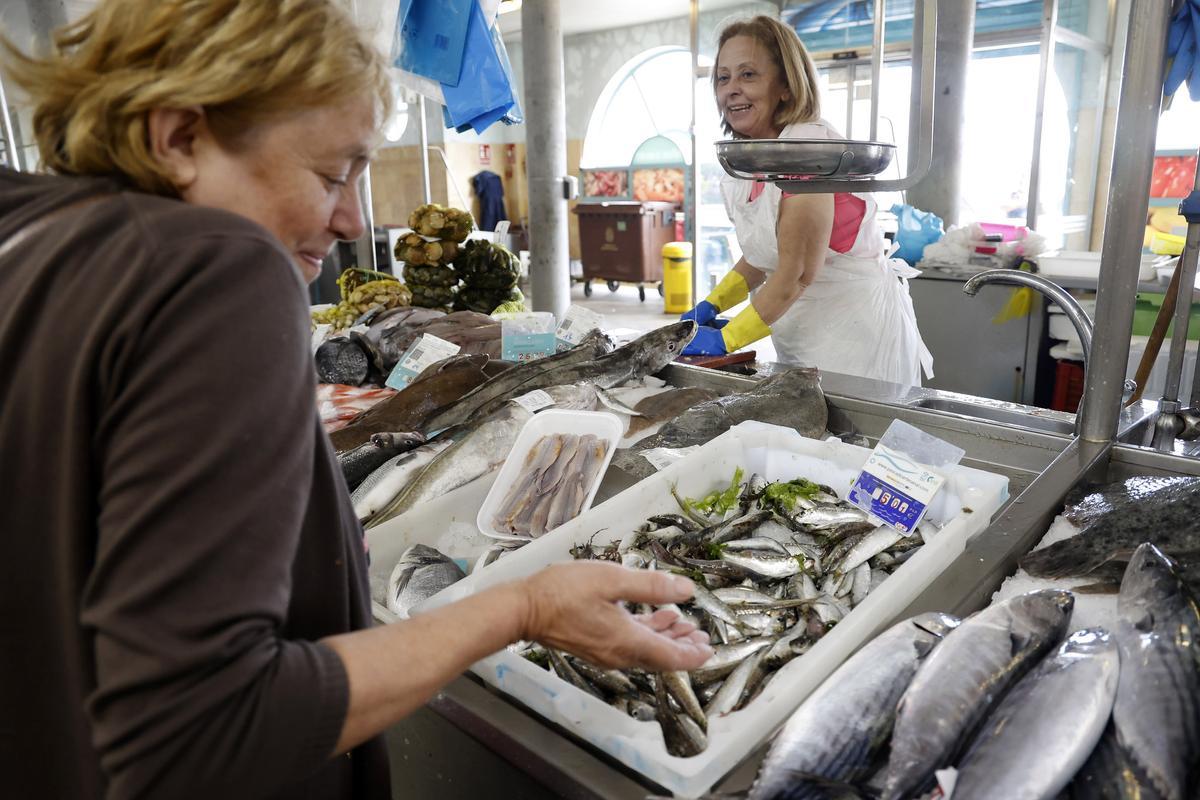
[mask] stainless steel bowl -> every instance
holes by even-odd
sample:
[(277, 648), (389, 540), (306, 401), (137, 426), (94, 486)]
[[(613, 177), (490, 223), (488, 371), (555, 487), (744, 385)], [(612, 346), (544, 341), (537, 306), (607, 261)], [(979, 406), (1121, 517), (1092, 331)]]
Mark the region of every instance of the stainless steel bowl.
[(717, 157), (723, 168), (734, 177), (749, 180), (802, 180), (814, 178), (841, 180), (861, 180), (880, 174), (890, 165), (897, 148), (892, 144), (864, 141), (820, 139), (735, 139), (716, 142)]

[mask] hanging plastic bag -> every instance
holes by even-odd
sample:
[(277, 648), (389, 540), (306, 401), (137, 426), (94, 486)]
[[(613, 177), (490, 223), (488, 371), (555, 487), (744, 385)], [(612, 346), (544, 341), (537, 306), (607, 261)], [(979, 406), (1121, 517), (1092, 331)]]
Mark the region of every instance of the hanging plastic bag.
[[(1014, 289), (1010, 295), (1009, 299), (992, 320), (993, 324), (1002, 324), (1008, 321), (1027, 317), (1033, 310), (1034, 290), (1026, 285)], [(1022, 261), (1018, 268), (1025, 271), (1034, 271), (1029, 261)]]
[(894, 256), (900, 258), (914, 266), (921, 260), (925, 247), (941, 239), (944, 233), (942, 219), (931, 212), (922, 211), (906, 204), (896, 204), (890, 210), (897, 216), (898, 228), (895, 241), (899, 246)]
[(395, 65), (404, 70), (429, 78), (445, 85), (456, 86), (459, 81), (470, 20), (478, 7), (478, 0), (401, 0), (398, 36), (400, 40), (400, 51)]
[(480, 131), (502, 118), (515, 103), (515, 96), (482, 11), (477, 3), (473, 3), (458, 85), (453, 87), (443, 84), (443, 93), (445, 100), (445, 116), (450, 126), (457, 128), (467, 126)]

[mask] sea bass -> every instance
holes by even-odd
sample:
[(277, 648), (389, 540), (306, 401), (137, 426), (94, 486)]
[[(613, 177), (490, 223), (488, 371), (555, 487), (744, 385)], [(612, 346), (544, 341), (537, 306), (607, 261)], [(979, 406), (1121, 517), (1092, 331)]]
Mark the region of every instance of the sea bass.
[[(390, 503), (370, 520), (370, 526), (374, 527), (424, 502), (437, 498), (498, 468), (508, 456), (521, 430), (534, 413), (515, 402), (509, 400), (501, 409), (477, 423), (468, 423), (455, 431), (456, 442), (433, 459), (429, 465)], [(586, 384), (547, 387), (545, 391), (554, 400), (555, 408), (585, 410), (594, 408), (597, 399), (594, 386)]]
[(612, 351), (612, 342), (599, 331), (593, 331), (576, 346), (564, 352), (518, 365), (466, 392), (461, 393), (459, 397), (448, 399), (439, 410), (423, 422), (422, 431), (428, 434), (437, 432), (465, 422), (482, 407), (494, 401), (502, 402), (531, 390), (570, 381), (523, 386), (547, 371), (561, 365), (567, 365), (590, 361)]
[(1024, 594), (985, 609), (971, 616), (949, 634), (918, 671), (899, 704), (883, 795), (886, 800), (901, 800), (921, 790), (932, 778), (935, 770), (952, 765), (959, 751), (1008, 689), (1064, 638), (1073, 606), (1073, 597), (1069, 592), (1044, 590)]
[(815, 368), (791, 369), (766, 379), (747, 392), (718, 398), (698, 405), (665, 424), (658, 433), (643, 439), (630, 448), (617, 451), (611, 463), (639, 480), (655, 472), (655, 468), (640, 454), (644, 451), (657, 448), (680, 448), (708, 442), (734, 425), (749, 420), (754, 420), (791, 427), (805, 436), (816, 438), (824, 433), (828, 420), (828, 408), (819, 384), (819, 373)]
[(1112, 716), (1118, 742), (1144, 774), (1156, 792), (1169, 800), (1186, 800), (1200, 775), (1200, 614), (1197, 603), (1162, 552), (1148, 543), (1138, 547), (1123, 579), (1118, 600), (1117, 642), (1120, 649), (1121, 672)]
[(874, 771), (885, 750), (895, 720), (897, 704), (922, 662), (958, 623), (955, 617), (934, 613), (921, 615), (892, 626), (866, 645), (834, 672), (794, 712), (773, 742), (746, 800), (824, 800), (827, 796), (823, 781), (856, 784), (866, 780)]
[(349, 490), (353, 491), (373, 472), (392, 458), (416, 448), (425, 442), (424, 436), (414, 432), (389, 432), (372, 434), (368, 442), (355, 448), (336, 454)]
[(1065, 510), (1065, 516), (1081, 528), (1080, 534), (1027, 554), (1019, 564), (1033, 577), (1058, 578), (1085, 576), (1107, 562), (1126, 556), (1142, 543), (1149, 541), (1169, 556), (1177, 552), (1200, 550), (1200, 478), (1138, 476), (1093, 491)]
[(436, 549), (418, 543), (408, 549), (400, 558), (389, 579), (386, 601), (387, 609), (400, 616), (406, 616), (412, 607), (465, 577), (463, 570), (453, 561)]
[(994, 711), (958, 768), (955, 794), (975, 800), (1053, 800), (1071, 781), (1097, 745), (1108, 723), (1117, 689), (1119, 659), (1116, 641), (1107, 631), (1097, 628), (1077, 631), (1055, 652), (1021, 680)]

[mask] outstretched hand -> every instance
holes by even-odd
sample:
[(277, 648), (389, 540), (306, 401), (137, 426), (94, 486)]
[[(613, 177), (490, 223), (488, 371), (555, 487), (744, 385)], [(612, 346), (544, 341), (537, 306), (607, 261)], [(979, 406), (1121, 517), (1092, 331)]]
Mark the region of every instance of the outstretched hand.
[(656, 605), (684, 602), (691, 598), (694, 588), (689, 579), (654, 571), (630, 569), (608, 562), (579, 562), (551, 566), (525, 580), (526, 610), (522, 638), (571, 653), (602, 668), (638, 667), (658, 671), (690, 670), (701, 666), (712, 654), (708, 636), (674, 612), (663, 608), (649, 615), (630, 614), (618, 601)]

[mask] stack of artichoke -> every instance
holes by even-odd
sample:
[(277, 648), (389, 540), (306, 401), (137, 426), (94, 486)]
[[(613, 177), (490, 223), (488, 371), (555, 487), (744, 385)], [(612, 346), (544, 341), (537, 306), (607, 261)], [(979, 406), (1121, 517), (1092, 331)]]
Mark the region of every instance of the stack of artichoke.
[(524, 298), (516, 286), (518, 279), (519, 261), (513, 253), (502, 246), (481, 240), (472, 240), (464, 245), (454, 264), (463, 285), (459, 290), (455, 307), (460, 310), (468, 310), (489, 314), (505, 303), (521, 303)]
[(450, 263), (462, 253), (461, 244), (474, 228), (470, 215), (463, 211), (434, 204), (425, 204), (413, 211), (409, 219), (409, 225), (414, 231), (398, 239), (395, 249), (396, 258), (406, 263), (402, 274), (413, 295), (413, 305), (429, 308), (448, 308), (455, 303), (455, 288), (459, 279)]

